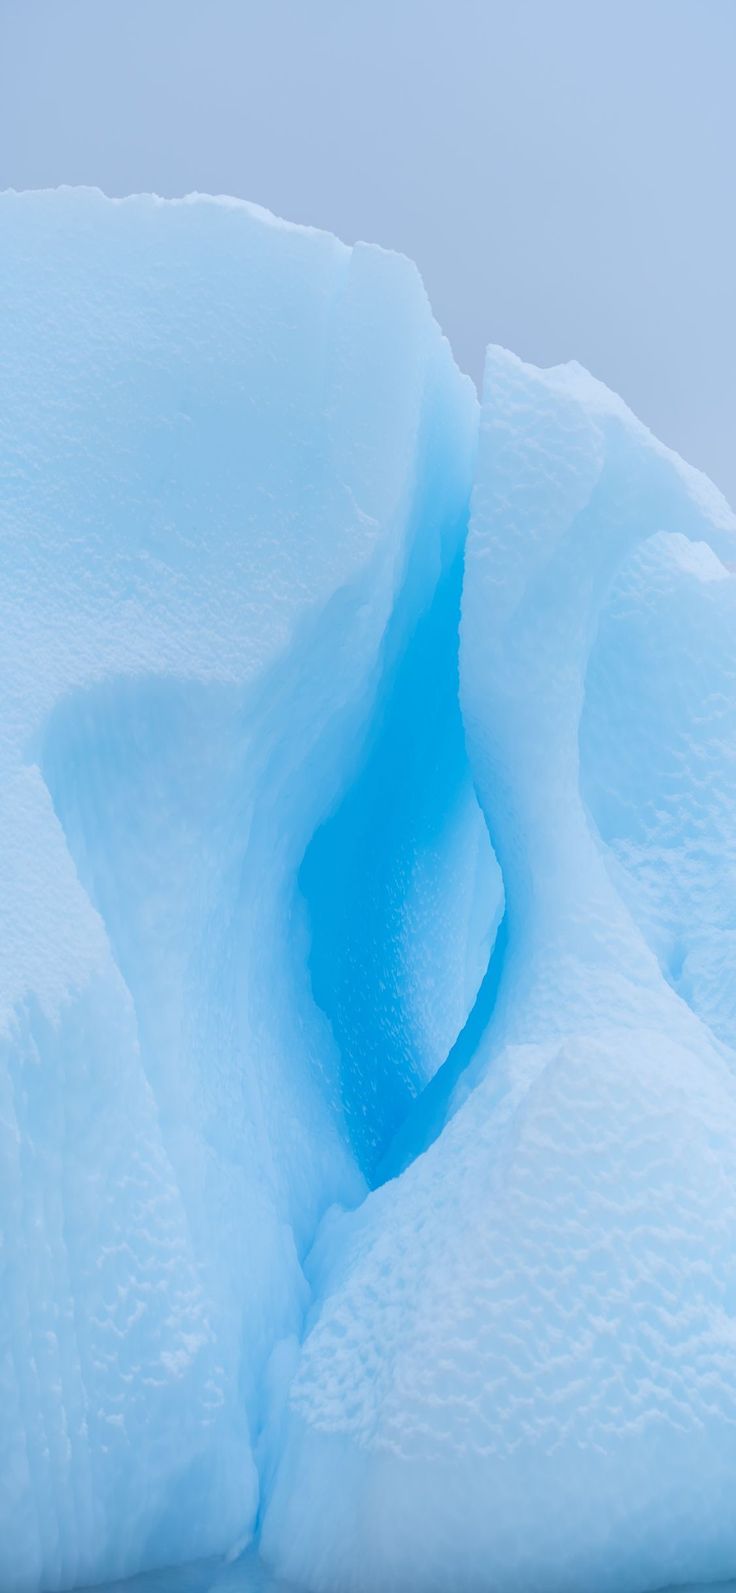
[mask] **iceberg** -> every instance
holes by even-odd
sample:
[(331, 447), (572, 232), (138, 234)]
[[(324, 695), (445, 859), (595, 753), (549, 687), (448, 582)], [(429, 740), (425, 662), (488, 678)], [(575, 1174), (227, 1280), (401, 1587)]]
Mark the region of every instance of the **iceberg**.
[(736, 1575), (736, 627), (736, 520), (714, 487), (656, 440), (622, 402), (575, 364), (543, 372), (491, 347), (481, 407), (435, 322), (416, 268), (400, 256), (290, 224), (229, 198), (109, 200), (92, 190), (0, 196), (1, 559), (0, 872), (3, 925), (0, 1060), (0, 1589), (46, 1593), (134, 1578), (133, 1588), (290, 1587), (322, 1593), (633, 1593)]

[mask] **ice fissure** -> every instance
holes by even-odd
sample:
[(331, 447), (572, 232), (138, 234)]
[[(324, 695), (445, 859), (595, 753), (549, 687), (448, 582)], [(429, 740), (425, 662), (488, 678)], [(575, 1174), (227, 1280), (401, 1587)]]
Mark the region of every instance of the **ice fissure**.
[(717, 492), (640, 427), (624, 405), (574, 365), (545, 373), (491, 348), (481, 409), (434, 322), (416, 270), (402, 258), (286, 224), (237, 201), (109, 201), (88, 190), (0, 198), (1, 609), (0, 874), (4, 954), (1, 968), (0, 1590), (51, 1593), (257, 1543), (268, 1563), (302, 1589), (339, 1593), (627, 1593), (736, 1573), (736, 717), (736, 522)]
[[(388, 1148), (456, 1044), (481, 990), (499, 916), (500, 875), (474, 791), (459, 706), (458, 656), (464, 525), (456, 536), (457, 549), (398, 655), (386, 668), (387, 679), (373, 713), (366, 755), (340, 806), (312, 840), (299, 875), (310, 918), (310, 963), (314, 996), (328, 1017), (339, 1048), (343, 1098), (351, 1146), (370, 1185), (386, 1177)], [(391, 625), (406, 623), (399, 608)]]

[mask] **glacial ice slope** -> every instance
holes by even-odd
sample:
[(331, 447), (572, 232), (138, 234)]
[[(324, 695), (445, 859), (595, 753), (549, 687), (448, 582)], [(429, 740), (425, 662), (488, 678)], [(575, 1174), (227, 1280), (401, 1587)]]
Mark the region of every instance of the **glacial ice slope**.
[[(0, 199), (2, 536), (0, 758), (1, 1056), (0, 1587), (57, 1589), (222, 1551), (252, 1529), (257, 1507), (256, 1453), (271, 1346), (299, 1330), (308, 1293), (299, 1261), (327, 1204), (355, 1202), (363, 1189), (345, 1114), (348, 1089), (328, 1021), (311, 997), (307, 919), (296, 881), (306, 847), (359, 766), (368, 722), (390, 688), (405, 641), (455, 559), (464, 528), (478, 406), (434, 322), (415, 269), (401, 258), (286, 225), (237, 202), (108, 201), (95, 192), (70, 190)], [(425, 953), (443, 981), (440, 942), (427, 912)], [(456, 789), (469, 788), (468, 766), (456, 767)]]
[(732, 575), (736, 522), (715, 490), (650, 437), (619, 401), (575, 367), (540, 373), (499, 350), (489, 350), (478, 468), (462, 598), (461, 691), (471, 762), (505, 885), (507, 927), (495, 1007), (483, 1039), (452, 1094), (444, 1128), (401, 1176), (374, 1192), (357, 1212), (326, 1218), (310, 1265), (318, 1293), (284, 1412), (282, 1456), (266, 1515), (262, 1548), (281, 1572), (318, 1590), (498, 1589), (500, 1593), (624, 1593), (733, 1575), (736, 1568), (736, 1058), (726, 1044), (736, 1019), (727, 901), (736, 818), (731, 731), (736, 647)]

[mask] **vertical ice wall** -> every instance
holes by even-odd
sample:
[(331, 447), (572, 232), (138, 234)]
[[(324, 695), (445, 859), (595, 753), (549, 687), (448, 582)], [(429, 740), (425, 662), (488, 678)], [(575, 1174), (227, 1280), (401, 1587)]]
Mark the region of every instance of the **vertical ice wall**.
[[(731, 718), (736, 648), (730, 563), (736, 523), (718, 494), (653, 439), (620, 402), (576, 368), (540, 373), (499, 350), (489, 352), (477, 479), (464, 573), (460, 693), (477, 789), (504, 877), (505, 949), (494, 1010), (484, 1037), (450, 1096), (445, 1125), (400, 1177), (372, 1194), (358, 1211), (325, 1224), (311, 1265), (323, 1298), (313, 1312), (287, 1403), (282, 1457), (265, 1522), (263, 1546), (280, 1568), (317, 1589), (446, 1589), (617, 1593), (734, 1575), (736, 1535), (731, 1499), (736, 1462), (736, 1060), (724, 1043), (736, 1020), (733, 978), (697, 982), (700, 968), (723, 969), (731, 941), (711, 960), (728, 921), (716, 863), (730, 864), (736, 824)], [(663, 536), (678, 573), (657, 573)], [(634, 565), (634, 549), (656, 537)]]
[(94, 192), (3, 196), (0, 283), (2, 505), (0, 875), (2, 955), (0, 1399), (0, 1586), (57, 1589), (222, 1550), (253, 1527), (266, 1362), (277, 1339), (299, 1332), (307, 1291), (299, 1260), (327, 1203), (356, 1201), (363, 1187), (346, 1130), (344, 1081), (329, 1024), (311, 998), (307, 923), (296, 880), (311, 835), (337, 802), (359, 760), (367, 723), (386, 672), (384, 639), (398, 601), (406, 634), (458, 552), (475, 438), (476, 401), (437, 330), (415, 270), (402, 259), (284, 224), (236, 202), (108, 201)]

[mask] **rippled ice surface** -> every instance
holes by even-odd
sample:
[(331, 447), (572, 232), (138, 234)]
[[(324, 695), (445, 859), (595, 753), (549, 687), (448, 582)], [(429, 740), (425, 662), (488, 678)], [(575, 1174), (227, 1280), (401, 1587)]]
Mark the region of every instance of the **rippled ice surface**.
[(270, 1593), (298, 1593), (291, 1584), (275, 1579), (256, 1555), (248, 1553), (233, 1563), (227, 1563), (219, 1559), (208, 1559), (188, 1565), (151, 1572), (146, 1572), (128, 1580), (100, 1585), (88, 1593), (215, 1593)]
[[(256, 1555), (247, 1554), (234, 1563), (226, 1563), (217, 1559), (211, 1559), (186, 1566), (146, 1573), (129, 1580), (106, 1584), (87, 1593), (216, 1593), (263, 1593), (300, 1593), (293, 1585), (274, 1578)], [(736, 1581), (685, 1586), (661, 1590), (661, 1593), (706, 1593), (736, 1593)]]

